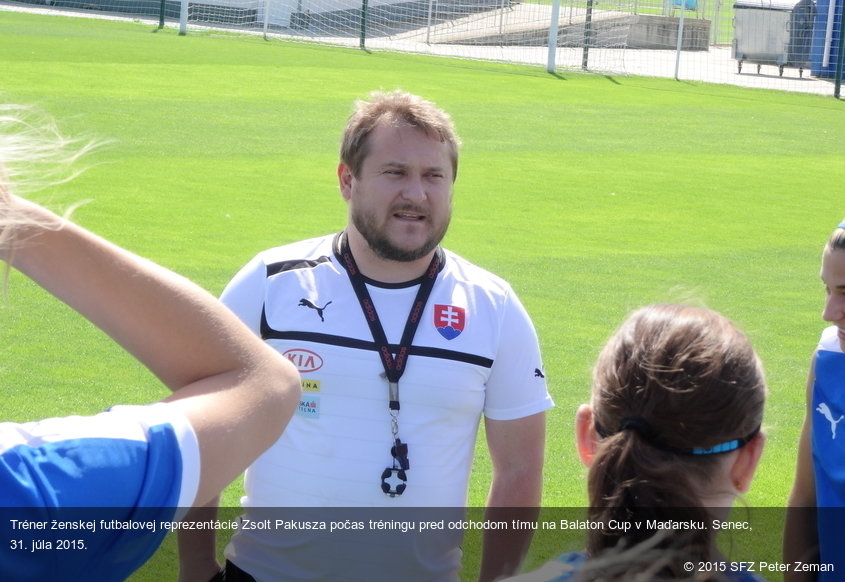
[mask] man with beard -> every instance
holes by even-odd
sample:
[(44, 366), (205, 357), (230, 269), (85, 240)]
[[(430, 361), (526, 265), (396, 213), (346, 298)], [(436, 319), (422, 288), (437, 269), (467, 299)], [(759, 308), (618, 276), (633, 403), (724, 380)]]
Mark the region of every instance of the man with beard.
[[(221, 298), (254, 332), (296, 364), (302, 376), (303, 394), (299, 409), (281, 439), (246, 472), (245, 524), (274, 524), (267, 528), (240, 528), (226, 550), (225, 580), (457, 582), (463, 525), (449, 528), (434, 508), (464, 508), (479, 419), (483, 413), (493, 472), (487, 508), (536, 508), (540, 505), (546, 410), (552, 406), (545, 382), (537, 339), (530, 319), (508, 283), (438, 246), (449, 225), (459, 141), (449, 116), (433, 104), (409, 93), (373, 93), (369, 101), (359, 102), (345, 129), (337, 173), (342, 196), (348, 205), (349, 221), (343, 232), (264, 251), (238, 273)], [(530, 532), (506, 536), (486, 531), (480, 580), (492, 580), (516, 572), (530, 540)], [(209, 580), (218, 567), (211, 538), (189, 534), (181, 538), (182, 580)], [(406, 508), (425, 508), (437, 535), (413, 531), (417, 514)], [(320, 531), (320, 520), (295, 519), (301, 515), (321, 516), (353, 532)], [(290, 508), (329, 508), (333, 510), (305, 515)], [(289, 508), (264, 519), (262, 508)], [(368, 508), (365, 513), (343, 513), (340, 508)], [(392, 527), (406, 517), (402, 530)]]

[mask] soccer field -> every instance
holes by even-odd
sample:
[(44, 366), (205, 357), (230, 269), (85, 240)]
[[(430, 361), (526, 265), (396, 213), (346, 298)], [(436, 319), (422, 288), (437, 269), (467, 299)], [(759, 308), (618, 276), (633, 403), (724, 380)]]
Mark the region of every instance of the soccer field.
[[(263, 248), (339, 230), (346, 219), (335, 176), (340, 133), (353, 101), (374, 89), (403, 88), (431, 99), (452, 113), (464, 143), (452, 225), (444, 245), (510, 281), (533, 317), (544, 353), (547, 378), (557, 406), (549, 415), (544, 507), (580, 507), (585, 501), (585, 476), (572, 447), (576, 405), (588, 399), (590, 368), (602, 344), (629, 311), (646, 303), (681, 300), (701, 303), (725, 313), (745, 330), (763, 358), (771, 388), (765, 423), (769, 443), (746, 505), (782, 508), (791, 483), (809, 359), (821, 330), (822, 288), (818, 278), (820, 247), (845, 213), (841, 184), (845, 181), (843, 104), (831, 98), (653, 79), (549, 74), (540, 69), (292, 44), (210, 32), (184, 36), (138, 24), (0, 12), (0, 92), (4, 101), (38, 105), (58, 119), (65, 133), (110, 141), (89, 159), (90, 169), (72, 183), (37, 195), (55, 208), (91, 199), (74, 213), (82, 225), (193, 279), (216, 295), (241, 265)], [(165, 394), (153, 378), (87, 323), (13, 273), (3, 303), (0, 336), (4, 419), (19, 421), (54, 415), (94, 413), (114, 403), (143, 403)], [(483, 505), (490, 466), (481, 445), (470, 496), (471, 505)], [(227, 490), (224, 503), (237, 505), (238, 485)]]

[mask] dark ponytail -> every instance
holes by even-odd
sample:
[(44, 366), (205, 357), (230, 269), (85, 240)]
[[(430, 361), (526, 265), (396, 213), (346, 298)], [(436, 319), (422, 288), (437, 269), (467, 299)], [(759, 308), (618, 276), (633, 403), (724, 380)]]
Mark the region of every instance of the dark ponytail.
[[(665, 538), (659, 547), (677, 551), (678, 559), (670, 561), (666, 566), (673, 571), (663, 573), (671, 577), (683, 577), (683, 570), (675, 571), (686, 560), (706, 557), (714, 543), (708, 510), (700, 505), (699, 492), (702, 483), (708, 482), (716, 458), (700, 459), (681, 467), (676, 454), (660, 450), (645, 442), (639, 434), (623, 431), (608, 438), (602, 443), (589, 473), (590, 520), (604, 524), (604, 529), (589, 530), (587, 550), (590, 555), (598, 555), (607, 548), (630, 547), (645, 542), (659, 530), (649, 524), (681, 523), (704, 523), (709, 525), (701, 530), (680, 531)], [(628, 524), (630, 529), (611, 528), (610, 524)]]

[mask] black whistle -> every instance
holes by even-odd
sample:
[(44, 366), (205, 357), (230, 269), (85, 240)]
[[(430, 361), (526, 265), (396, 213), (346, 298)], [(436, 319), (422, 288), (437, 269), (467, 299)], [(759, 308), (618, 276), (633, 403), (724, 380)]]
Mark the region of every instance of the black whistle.
[(394, 445), (391, 449), (391, 454), (397, 461), (403, 470), (409, 470), (408, 449), (408, 445), (401, 442), (401, 440), (397, 438)]

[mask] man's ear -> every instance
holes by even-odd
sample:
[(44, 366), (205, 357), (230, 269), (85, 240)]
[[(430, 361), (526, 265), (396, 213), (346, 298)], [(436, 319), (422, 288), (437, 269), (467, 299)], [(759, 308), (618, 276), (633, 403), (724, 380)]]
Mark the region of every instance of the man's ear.
[(590, 467), (592, 464), (599, 439), (599, 437), (595, 429), (592, 406), (583, 403), (578, 409), (576, 416), (576, 443), (580, 459), (585, 466)]
[(752, 439), (737, 451), (736, 457), (730, 469), (730, 475), (732, 484), (739, 493), (746, 493), (750, 488), (753, 477), (762, 455), (765, 443), (765, 437), (762, 432), (758, 432)]
[(342, 162), (338, 165), (337, 172), (341, 194), (344, 200), (349, 201), (351, 197), (352, 182), (354, 177), (350, 168), (344, 163)]

